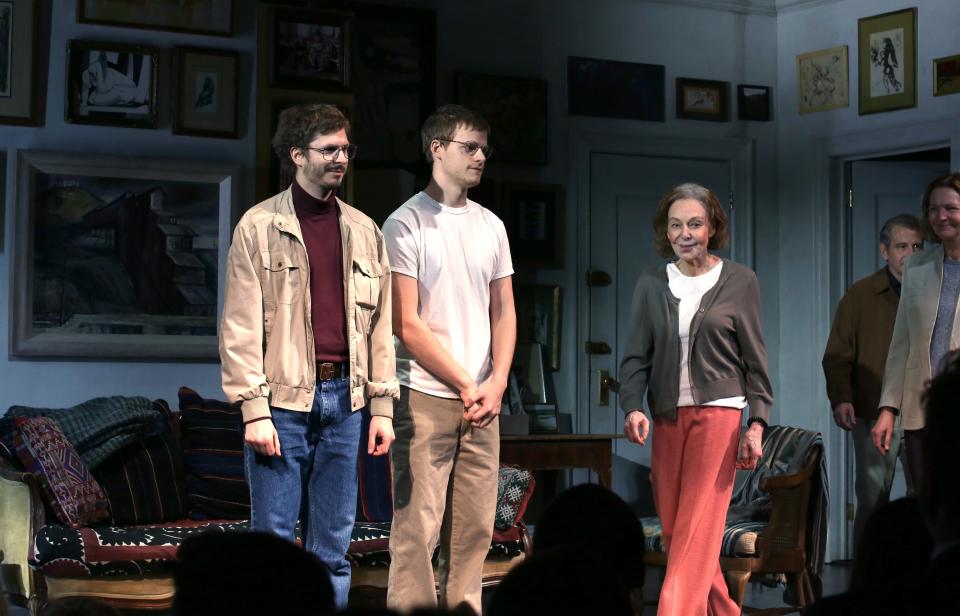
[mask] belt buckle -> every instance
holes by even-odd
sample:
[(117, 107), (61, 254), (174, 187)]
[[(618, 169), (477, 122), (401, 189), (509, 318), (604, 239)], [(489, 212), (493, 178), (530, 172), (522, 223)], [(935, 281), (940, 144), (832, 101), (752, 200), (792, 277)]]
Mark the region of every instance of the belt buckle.
[(325, 362), (320, 365), (319, 375), (319, 379), (323, 381), (329, 380), (335, 377), (335, 365), (329, 362)]

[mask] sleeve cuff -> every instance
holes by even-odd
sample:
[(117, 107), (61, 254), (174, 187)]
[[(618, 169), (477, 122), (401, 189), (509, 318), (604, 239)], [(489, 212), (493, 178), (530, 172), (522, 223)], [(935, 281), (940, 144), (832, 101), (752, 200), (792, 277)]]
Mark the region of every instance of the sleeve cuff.
[(372, 416), (382, 416), (393, 419), (393, 397), (375, 397), (370, 399), (369, 408)]
[(242, 419), (244, 423), (260, 418), (267, 417), (271, 417), (271, 413), (268, 400), (266, 397), (259, 396), (254, 398), (243, 401), (241, 407)]

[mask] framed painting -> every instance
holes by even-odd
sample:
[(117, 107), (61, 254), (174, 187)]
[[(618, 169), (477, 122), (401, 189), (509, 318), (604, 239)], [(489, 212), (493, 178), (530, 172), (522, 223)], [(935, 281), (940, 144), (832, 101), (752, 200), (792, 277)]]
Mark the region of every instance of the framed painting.
[(233, 0), (165, 0), (145, 2), (141, 0), (77, 0), (77, 20), (81, 23), (184, 32), (188, 33), (224, 36), (232, 36)]
[(686, 78), (676, 78), (676, 113), (678, 118), (687, 119), (725, 122), (729, 121), (729, 82)]
[(770, 108), (771, 110), (770, 87), (766, 86), (748, 85), (742, 84), (737, 86), (738, 110), (738, 119), (748, 121), (770, 121), (771, 117)]
[(564, 264), (563, 239), (564, 232), (563, 215), (565, 205), (563, 187), (558, 185), (525, 184), (504, 182), (499, 210), (509, 236), (512, 258), (515, 265), (548, 269), (562, 269)]
[(6, 188), (7, 166), (7, 154), (5, 150), (0, 150), (0, 252), (2, 252), (4, 247), (6, 210)]
[(825, 111), (849, 106), (848, 49), (846, 45), (806, 53), (797, 56), (797, 74), (798, 108), (801, 115), (809, 113)]
[(561, 290), (560, 286), (542, 285), (518, 285), (516, 292), (517, 334), (517, 344), (539, 343), (543, 350), (545, 368), (557, 372), (560, 368), (560, 333), (562, 328), (561, 317)]
[(917, 105), (917, 8), (902, 10), (859, 19), (858, 26), (859, 109), (860, 115), (913, 107)]
[(350, 53), (352, 17), (349, 13), (303, 8), (290, 8), (268, 7), (266, 27), (268, 31), (267, 56), (270, 86), (275, 87), (312, 89), (329, 87), (347, 89), (350, 84)]
[(933, 60), (933, 92), (934, 96), (941, 96), (960, 93), (960, 54)]
[(665, 66), (659, 65), (616, 61), (569, 56), (567, 60), (567, 92), (568, 112), (573, 115), (630, 119), (665, 122)]
[(455, 100), (479, 113), (491, 124), (490, 142), (497, 162), (536, 164), (547, 164), (547, 82), (543, 80), (513, 77), (463, 73), (457, 73), (455, 77)]
[(238, 88), (239, 54), (233, 51), (184, 47), (176, 47), (173, 56), (174, 72), (173, 85), (172, 133), (205, 137), (238, 138)]
[(183, 360), (217, 360), (217, 317), (221, 309), (226, 255), (235, 216), (239, 176), (237, 167), (220, 163), (24, 150), (19, 153), (14, 241), (12, 245), (10, 354), (21, 357), (45, 357)]
[(353, 61), (356, 104), (354, 138), (359, 147), (357, 163), (413, 169), (424, 164), (420, 135), (421, 124), (434, 109), (436, 73), (436, 17), (432, 10), (360, 4), (355, 6)]
[(74, 123), (121, 126), (143, 128), (157, 128), (157, 102), (158, 50), (151, 47), (123, 45), (113, 43), (72, 40), (68, 45), (66, 96), (66, 121)]
[(47, 46), (49, 31), (49, 17), (44, 9), (48, 6), (41, 0), (0, 0), (0, 124), (38, 126), (43, 124), (43, 103), (45, 96)]

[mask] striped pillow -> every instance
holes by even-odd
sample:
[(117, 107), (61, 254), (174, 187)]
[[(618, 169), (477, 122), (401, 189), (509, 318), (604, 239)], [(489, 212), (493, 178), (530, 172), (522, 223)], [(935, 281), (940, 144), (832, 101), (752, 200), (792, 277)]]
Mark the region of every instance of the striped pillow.
[(193, 519), (248, 519), (250, 514), (249, 492), (244, 473), (242, 419), (239, 405), (231, 405), (222, 401), (205, 399), (191, 389), (182, 386), (178, 391), (180, 414), (181, 440), (185, 472), (189, 517)]

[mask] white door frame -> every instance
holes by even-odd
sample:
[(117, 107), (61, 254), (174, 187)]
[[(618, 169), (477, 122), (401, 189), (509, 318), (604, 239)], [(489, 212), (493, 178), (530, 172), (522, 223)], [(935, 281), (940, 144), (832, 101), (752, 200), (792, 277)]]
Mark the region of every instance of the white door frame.
[[(816, 202), (824, 205), (814, 209), (813, 260), (815, 329), (810, 339), (827, 341), (835, 308), (851, 281), (847, 280), (846, 258), (848, 243), (845, 188), (849, 182), (845, 166), (849, 161), (915, 151), (949, 147), (951, 151), (951, 170), (960, 170), (960, 123), (955, 116), (908, 126), (853, 131), (817, 141), (819, 167), (818, 180), (815, 190)], [(852, 499), (852, 479), (847, 460), (851, 446), (845, 433), (834, 425), (824, 387), (820, 387), (811, 401), (813, 429), (819, 430), (824, 439), (831, 494), (828, 515), (828, 528), (839, 532), (828, 533), (827, 560), (853, 558), (847, 551), (846, 503)]]
[[(590, 180), (591, 156), (596, 153), (606, 153), (664, 158), (695, 159), (707, 159), (729, 162), (731, 171), (730, 185), (734, 196), (733, 215), (744, 224), (732, 225), (731, 242), (731, 257), (753, 268), (754, 250), (753, 141), (748, 139), (669, 138), (622, 131), (612, 133), (573, 129), (570, 140), (571, 167), (574, 171), (574, 185), (570, 193), (576, 200), (577, 224), (577, 281), (576, 288), (578, 313), (576, 359), (576, 387), (577, 413), (575, 431), (589, 433), (590, 383), (589, 364), (583, 350), (589, 335), (590, 315), (589, 290), (586, 284), (586, 273), (590, 267)], [(723, 195), (717, 195), (722, 200), (727, 198)]]

